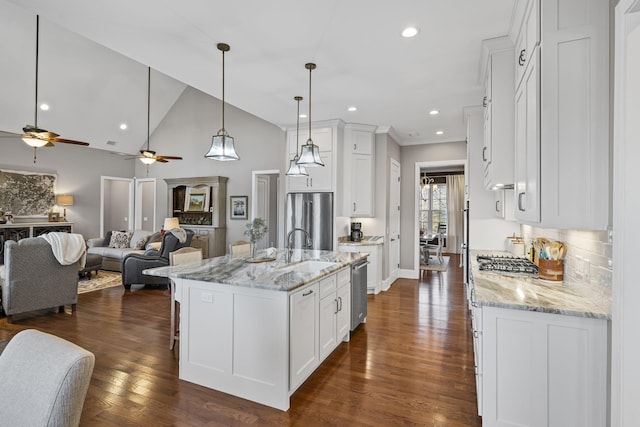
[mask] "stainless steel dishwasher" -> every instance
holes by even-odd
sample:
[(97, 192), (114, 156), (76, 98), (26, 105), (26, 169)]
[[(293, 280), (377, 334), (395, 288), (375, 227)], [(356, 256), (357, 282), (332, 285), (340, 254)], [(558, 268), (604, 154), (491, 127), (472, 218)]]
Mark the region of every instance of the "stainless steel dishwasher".
[(351, 265), (351, 332), (361, 323), (365, 322), (367, 314), (367, 266), (370, 262), (365, 258)]

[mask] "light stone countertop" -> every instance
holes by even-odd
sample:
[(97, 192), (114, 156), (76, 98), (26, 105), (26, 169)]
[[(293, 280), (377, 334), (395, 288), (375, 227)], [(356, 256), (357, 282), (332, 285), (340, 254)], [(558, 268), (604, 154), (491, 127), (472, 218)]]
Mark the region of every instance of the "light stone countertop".
[[(291, 291), (313, 281), (320, 279), (354, 263), (368, 256), (368, 254), (295, 249), (292, 256), (292, 261), (288, 266), (284, 261), (285, 249), (278, 249), (275, 261), (251, 263), (242, 258), (231, 259), (229, 255), (203, 260), (200, 264), (196, 264), (161, 267), (144, 270), (143, 274), (175, 279), (179, 278), (247, 287), (279, 291)], [(306, 260), (325, 261), (336, 263), (333, 265), (313, 272), (299, 271), (290, 271), (297, 265)], [(258, 258), (265, 256), (265, 251), (258, 251)]]
[(351, 241), (349, 236), (341, 236), (338, 240), (338, 245), (348, 244), (349, 245), (361, 245), (365, 246), (380, 245), (384, 245), (384, 240), (383, 236), (364, 236), (361, 240), (357, 242), (355, 241)]
[(549, 313), (601, 319), (610, 319), (611, 315), (610, 306), (610, 301), (594, 301), (585, 297), (578, 292), (576, 287), (566, 283), (551, 283), (523, 275), (487, 272), (479, 270), (477, 259), (477, 255), (512, 255), (508, 252), (494, 251), (472, 250), (470, 254), (471, 275), (475, 288), (475, 301), (480, 305)]

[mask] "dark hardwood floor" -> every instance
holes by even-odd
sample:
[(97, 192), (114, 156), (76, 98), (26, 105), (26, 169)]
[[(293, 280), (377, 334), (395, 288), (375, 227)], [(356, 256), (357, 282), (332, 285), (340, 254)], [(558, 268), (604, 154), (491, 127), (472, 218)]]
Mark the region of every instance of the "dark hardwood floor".
[(168, 350), (169, 320), (169, 294), (165, 291), (151, 288), (128, 293), (119, 287), (79, 295), (76, 315), (50, 313), (24, 318), (8, 325), (5, 318), (0, 320), (0, 339), (8, 339), (21, 329), (34, 328), (60, 336), (92, 351), (96, 356), (96, 364), (82, 415), (81, 426), (228, 426), (232, 425), (279, 426), (373, 426), (410, 425), (433, 426), (481, 426), (481, 418), (477, 416), (472, 342), (469, 316), (465, 307), (464, 290), (457, 256), (452, 255), (447, 273), (425, 272), (420, 280), (398, 279), (388, 291), (369, 297), (369, 311), (367, 323), (356, 330), (350, 342), (342, 344), (292, 396), (290, 411), (284, 412), (178, 380), (178, 352)]

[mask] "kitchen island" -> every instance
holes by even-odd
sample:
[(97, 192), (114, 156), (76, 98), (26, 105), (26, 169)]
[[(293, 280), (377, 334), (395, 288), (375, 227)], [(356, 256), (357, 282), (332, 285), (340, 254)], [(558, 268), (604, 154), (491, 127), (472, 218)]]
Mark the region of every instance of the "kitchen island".
[(608, 366), (608, 322), (610, 318), (610, 302), (603, 298), (589, 298), (582, 294), (577, 286), (566, 283), (549, 283), (532, 276), (480, 271), (476, 255), (511, 255), (503, 252), (472, 251), (470, 259), (471, 269), (468, 292), (472, 321), (478, 407), (484, 426), (580, 425), (596, 427), (606, 425), (608, 394), (607, 390)]
[(171, 278), (176, 284), (176, 298), (180, 303), (180, 353), (179, 378), (194, 383), (282, 410), (289, 409), (289, 397), (341, 342), (349, 340), (350, 322), (350, 264), (366, 258), (366, 254), (308, 250), (294, 250), (291, 263), (285, 263), (285, 250), (279, 250), (272, 262), (248, 262), (244, 259), (232, 259), (228, 256), (207, 259), (198, 264), (166, 267), (145, 270), (145, 274)]

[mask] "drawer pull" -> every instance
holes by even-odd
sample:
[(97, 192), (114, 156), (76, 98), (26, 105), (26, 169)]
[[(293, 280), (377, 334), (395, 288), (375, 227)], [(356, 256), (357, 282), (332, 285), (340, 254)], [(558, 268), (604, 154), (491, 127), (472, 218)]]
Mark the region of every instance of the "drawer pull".
[(308, 292), (302, 294), (303, 297), (310, 295), (313, 293), (313, 290), (309, 290)]

